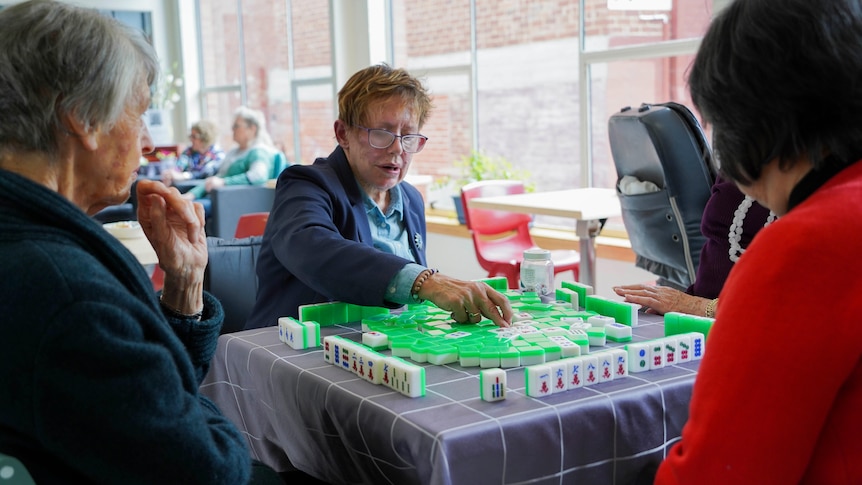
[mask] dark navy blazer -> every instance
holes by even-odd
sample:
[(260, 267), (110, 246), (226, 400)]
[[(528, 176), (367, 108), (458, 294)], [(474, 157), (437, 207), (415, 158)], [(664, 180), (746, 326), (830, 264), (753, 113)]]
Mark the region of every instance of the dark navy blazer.
[[(363, 201), (363, 195), (341, 147), (337, 147), (327, 158), (319, 158), (311, 165), (294, 165), (283, 171), (278, 179), (274, 203), (266, 228), (256, 269), (259, 281), (256, 303), (245, 328), (273, 326), (281, 316), (298, 316), (298, 305), (331, 301), (341, 301), (358, 305), (395, 307), (393, 303), (384, 300), (387, 287), (396, 274), (410, 261), (375, 249)], [(406, 228), (416, 262), (426, 266), (425, 246), (426, 231), (423, 199), (416, 187), (401, 181)]]

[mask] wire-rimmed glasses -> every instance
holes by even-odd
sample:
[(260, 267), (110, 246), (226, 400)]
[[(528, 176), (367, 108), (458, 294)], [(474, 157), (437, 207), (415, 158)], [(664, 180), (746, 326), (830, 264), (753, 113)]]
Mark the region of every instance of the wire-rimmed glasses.
[(364, 127), (359, 125), (354, 126), (366, 130), (368, 134), (368, 142), (373, 148), (382, 149), (390, 147), (398, 137), (401, 141), (401, 146), (404, 151), (408, 153), (418, 153), (423, 149), (429, 137), (419, 134), (413, 134), (397, 135), (385, 129), (373, 129)]

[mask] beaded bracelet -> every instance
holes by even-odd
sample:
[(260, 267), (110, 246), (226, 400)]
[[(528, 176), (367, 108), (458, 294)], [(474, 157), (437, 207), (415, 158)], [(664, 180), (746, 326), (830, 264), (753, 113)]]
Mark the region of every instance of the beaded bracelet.
[(718, 298), (711, 300), (707, 305), (705, 309), (705, 316), (709, 318), (715, 318), (716, 309), (718, 301)]
[(410, 295), (412, 299), (416, 302), (421, 302), (424, 301), (418, 297), (419, 293), (425, 281), (433, 275), (439, 271), (436, 269), (425, 269), (419, 274), (414, 282)]
[(169, 306), (162, 300), (162, 296), (160, 296), (159, 301), (160, 305), (166, 314), (170, 317), (176, 319), (193, 319), (199, 321), (201, 320), (203, 314), (203, 310), (193, 314), (184, 314), (179, 312), (175, 309)]

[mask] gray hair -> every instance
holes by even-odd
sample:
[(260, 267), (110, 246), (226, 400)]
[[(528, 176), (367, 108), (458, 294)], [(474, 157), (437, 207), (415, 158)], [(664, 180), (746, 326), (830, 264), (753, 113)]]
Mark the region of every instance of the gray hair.
[(264, 113), (261, 111), (252, 109), (245, 106), (240, 106), (235, 112), (235, 118), (240, 118), (250, 125), (256, 127), (256, 137), (254, 141), (251, 145), (263, 145), (267, 147), (274, 148), (274, 143), (266, 128), (266, 122)]
[(49, 0), (33, 0), (4, 8), (0, 14), (0, 110), (5, 120), (0, 126), (0, 154), (10, 151), (38, 151), (53, 155), (58, 152), (58, 134), (69, 131), (63, 120), (69, 115), (89, 127), (113, 128), (129, 104), (141, 101), (138, 91), (143, 78), (151, 88), (159, 74), (159, 63), (155, 51), (141, 32), (91, 10)]

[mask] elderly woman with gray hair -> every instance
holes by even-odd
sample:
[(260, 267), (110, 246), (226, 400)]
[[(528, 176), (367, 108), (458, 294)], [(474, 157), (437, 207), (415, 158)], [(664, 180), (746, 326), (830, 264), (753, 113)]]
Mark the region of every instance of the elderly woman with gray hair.
[(96, 12), (53, 1), (36, 0), (9, 6), (0, 11), (0, 65), (15, 67), (0, 69), (0, 171), (0, 360), (0, 453), (18, 458), (38, 483), (247, 483), (253, 470), (244, 437), (198, 389), (213, 354), (224, 315), (220, 303), (201, 289), (207, 256), (203, 209), (157, 181), (141, 180), (137, 185), (140, 225), (155, 250), (166, 275), (163, 293), (154, 294), (147, 274), (132, 254), (89, 216), (109, 205), (121, 203), (129, 197), (141, 155), (154, 149), (142, 116), (150, 104), (150, 89), (158, 75), (158, 59), (142, 34)]
[(265, 118), (262, 112), (245, 107), (239, 107), (235, 113), (234, 121), (232, 126), (233, 138), (238, 145), (228, 151), (217, 174), (207, 178), (203, 184), (193, 188), (183, 196), (192, 200), (203, 198), (214, 189), (229, 185), (261, 185), (269, 179), (274, 177), (274, 169), (275, 157), (278, 152), (273, 145), (271, 138), (266, 129)]

